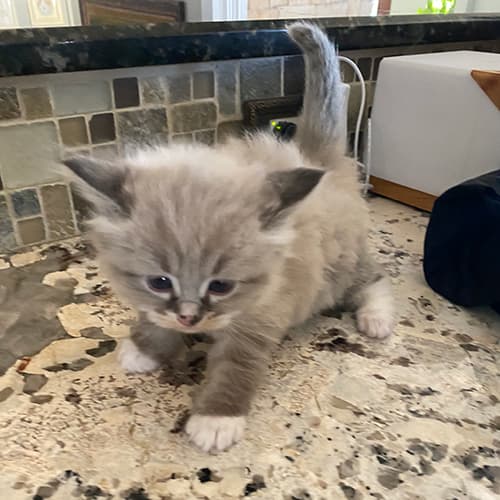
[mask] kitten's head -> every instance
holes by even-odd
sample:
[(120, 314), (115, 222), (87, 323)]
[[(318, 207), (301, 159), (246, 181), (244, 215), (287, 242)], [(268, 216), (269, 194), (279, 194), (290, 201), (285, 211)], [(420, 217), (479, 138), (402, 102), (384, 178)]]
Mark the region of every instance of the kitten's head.
[(273, 273), (279, 270), (294, 232), (288, 221), (288, 214), (296, 203), (303, 199), (318, 183), (323, 171), (302, 168), (266, 173), (265, 168), (234, 166), (234, 159), (220, 151), (200, 146), (167, 148), (143, 153), (116, 163), (104, 163), (88, 158), (71, 159), (65, 162), (81, 195), (93, 204), (94, 216), (90, 223), (91, 234), (98, 250), (100, 262), (118, 293), (157, 325), (187, 333), (216, 331), (226, 327), (241, 314), (250, 314), (264, 295)]

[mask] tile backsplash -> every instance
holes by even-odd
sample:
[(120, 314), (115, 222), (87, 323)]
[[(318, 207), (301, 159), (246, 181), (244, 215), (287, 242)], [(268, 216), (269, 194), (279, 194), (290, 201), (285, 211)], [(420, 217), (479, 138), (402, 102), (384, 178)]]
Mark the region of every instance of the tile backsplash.
[[(198, 142), (213, 144), (242, 131), (242, 104), (245, 100), (299, 94), (303, 91), (303, 61), (301, 55), (191, 64), (16, 77), (0, 78), (0, 253), (36, 243), (61, 239), (79, 233), (80, 200), (73, 197), (69, 188), (61, 179), (56, 167), (62, 158), (76, 154), (90, 154), (101, 157), (110, 157), (137, 145), (174, 142)], [(421, 52), (470, 49), (500, 51), (499, 42), (469, 42), (412, 47), (370, 49), (343, 53), (356, 61), (368, 83), (368, 110), (372, 103), (380, 59), (386, 56)], [(348, 122), (349, 132), (353, 132), (360, 98), (360, 86), (349, 66), (343, 66), (343, 79), (351, 85)]]

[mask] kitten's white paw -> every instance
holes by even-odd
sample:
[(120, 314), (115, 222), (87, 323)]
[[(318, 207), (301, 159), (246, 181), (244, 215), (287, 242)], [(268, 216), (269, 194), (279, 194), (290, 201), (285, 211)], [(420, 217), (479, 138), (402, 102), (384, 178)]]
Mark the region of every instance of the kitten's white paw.
[(128, 373), (145, 373), (155, 371), (160, 365), (160, 363), (142, 352), (138, 348), (132, 340), (128, 339), (124, 339), (121, 344), (118, 353), (118, 359), (122, 368)]
[(363, 298), (361, 306), (356, 313), (358, 328), (360, 331), (370, 337), (377, 338), (383, 338), (388, 336), (392, 333), (395, 323), (395, 310), (390, 281), (387, 277), (383, 277), (365, 287), (362, 293)]
[(185, 429), (191, 442), (205, 452), (216, 451), (223, 451), (240, 440), (243, 436), (245, 425), (245, 417), (209, 416), (199, 415), (195, 414), (189, 418)]
[(370, 337), (375, 338), (384, 338), (392, 334), (394, 323), (392, 311), (389, 311), (368, 306), (365, 306), (357, 311), (357, 324), (360, 331)]

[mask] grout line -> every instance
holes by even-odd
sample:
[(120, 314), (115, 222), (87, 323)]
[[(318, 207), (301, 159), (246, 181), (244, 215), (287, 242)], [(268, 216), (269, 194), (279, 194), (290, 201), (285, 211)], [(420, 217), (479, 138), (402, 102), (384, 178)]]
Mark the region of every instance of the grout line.
[(284, 57), (280, 57), (280, 96), (284, 96), (284, 84), (285, 74), (284, 76), (285, 68), (285, 59)]

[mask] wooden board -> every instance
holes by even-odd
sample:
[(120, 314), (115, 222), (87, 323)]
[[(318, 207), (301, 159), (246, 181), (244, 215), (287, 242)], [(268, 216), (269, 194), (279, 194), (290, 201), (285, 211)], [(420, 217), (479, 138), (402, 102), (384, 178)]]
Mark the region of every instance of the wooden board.
[(151, 23), (174, 22), (183, 22), (185, 19), (185, 7), (184, 2), (180, 1), (166, 0), (80, 0), (80, 5), (82, 21), (84, 25), (123, 24), (136, 24)]
[(433, 195), (386, 180), (372, 176), (370, 178), (370, 182), (373, 186), (371, 190), (372, 192), (380, 195), (426, 211), (431, 212), (435, 201), (437, 197)]

